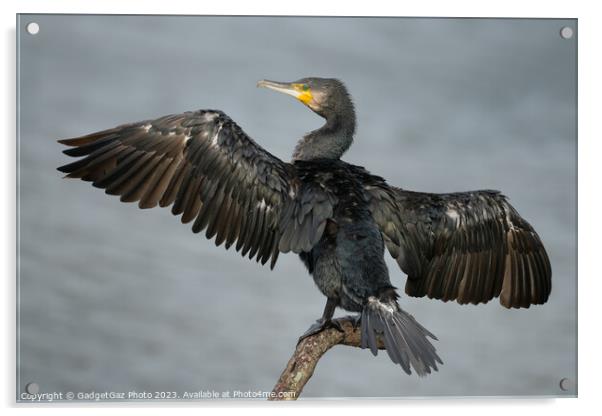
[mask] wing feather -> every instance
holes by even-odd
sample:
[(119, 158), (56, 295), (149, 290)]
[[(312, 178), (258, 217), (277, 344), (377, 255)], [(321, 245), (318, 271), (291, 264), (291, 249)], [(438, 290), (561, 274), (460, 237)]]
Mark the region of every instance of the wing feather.
[[(70, 147), (63, 153), (80, 159), (57, 169), (70, 178), (80, 178), (112, 195), (119, 195), (122, 202), (138, 202), (139, 208), (164, 207), (172, 205), (172, 214), (181, 216), (182, 223), (193, 222), (192, 229), (195, 234), (205, 229), (207, 238), (214, 238), (217, 246), (225, 243), (226, 249), (235, 244), (236, 250), (265, 264), (271, 258), (270, 267), (274, 267), (279, 252), (293, 251), (297, 253), (311, 248), (321, 237), (326, 219), (332, 215), (334, 202), (317, 186), (301, 186), (295, 166), (284, 162), (269, 153), (250, 138), (223, 112), (211, 110), (198, 110), (120, 126), (76, 138), (58, 141)], [(287, 234), (287, 244), (282, 244), (283, 234)]]
[(364, 171), (363, 182), (373, 217), (380, 229), (389, 252), (408, 276), (406, 284), (406, 294), (419, 297), (425, 296), (446, 301), (455, 300), (459, 303), (485, 303), (499, 295), (501, 305), (510, 308), (518, 308), (547, 302), (551, 289), (551, 267), (547, 253), (538, 235), (499, 192), (490, 190), (447, 194), (433, 194), (413, 192), (391, 187), (381, 178), (370, 175)]

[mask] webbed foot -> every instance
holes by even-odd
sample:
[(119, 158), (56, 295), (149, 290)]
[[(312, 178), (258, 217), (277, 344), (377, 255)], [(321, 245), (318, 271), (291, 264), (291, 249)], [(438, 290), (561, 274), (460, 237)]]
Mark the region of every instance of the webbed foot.
[(310, 327), (298, 340), (297, 345), (306, 338), (310, 336), (314, 335), (322, 331), (330, 328), (334, 328), (340, 332), (345, 332), (341, 325), (337, 320), (329, 320), (331, 319), (326, 320), (322, 318), (319, 319), (313, 324)]

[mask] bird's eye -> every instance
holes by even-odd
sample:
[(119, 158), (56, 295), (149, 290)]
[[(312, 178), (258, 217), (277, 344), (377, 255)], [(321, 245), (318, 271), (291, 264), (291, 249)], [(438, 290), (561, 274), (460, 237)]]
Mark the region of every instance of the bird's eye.
[(307, 84), (303, 84), (302, 89), (305, 91), (309, 90), (309, 86)]

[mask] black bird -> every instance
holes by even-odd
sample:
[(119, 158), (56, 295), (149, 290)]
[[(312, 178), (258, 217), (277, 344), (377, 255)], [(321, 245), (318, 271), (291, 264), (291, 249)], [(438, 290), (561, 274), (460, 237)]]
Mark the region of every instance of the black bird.
[(206, 229), (206, 237), (215, 239), (216, 245), (234, 246), (243, 255), (274, 267), (279, 253), (293, 252), (298, 254), (327, 300), (323, 315), (301, 338), (335, 325), (332, 319), (336, 306), (360, 314), (361, 346), (377, 354), (377, 337), (381, 337), (391, 359), (410, 374), (412, 366), (418, 375), (425, 375), (442, 363), (428, 338), (437, 339), (398, 305), (398, 293), (391, 284), (384, 258), (385, 246), (407, 276), (405, 291), (408, 295), (477, 304), (499, 296), (501, 304), (510, 309), (546, 303), (551, 290), (551, 265), (539, 236), (498, 191), (485, 190), (460, 193), (438, 194), (412, 192), (388, 185), (384, 179), (339, 159), (352, 144), (356, 125), (354, 105), (343, 83), (336, 79), (304, 78), (290, 83), (260, 81), (258, 85), (293, 96), (327, 121), (322, 127), (305, 135), (297, 144), (290, 163), (284, 162), (261, 147), (224, 113), (216, 110), (198, 110), (125, 125), (60, 142), (71, 147), (64, 154), (83, 158), (59, 168), (69, 178), (79, 178), (126, 202), (137, 202), (140, 208), (172, 206), (172, 214), (181, 216), (182, 223), (193, 222), (192, 229), (195, 234)]

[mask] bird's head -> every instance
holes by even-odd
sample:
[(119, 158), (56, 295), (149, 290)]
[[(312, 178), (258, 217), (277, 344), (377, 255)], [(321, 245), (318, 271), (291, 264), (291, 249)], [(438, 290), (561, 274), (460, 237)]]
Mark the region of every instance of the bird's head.
[(350, 97), (344, 84), (337, 79), (328, 78), (308, 77), (292, 82), (279, 82), (267, 80), (262, 80), (257, 83), (257, 87), (264, 87), (290, 95), (296, 98), (316, 113), (327, 119), (333, 116), (340, 115), (349, 111), (353, 112), (353, 105)]

